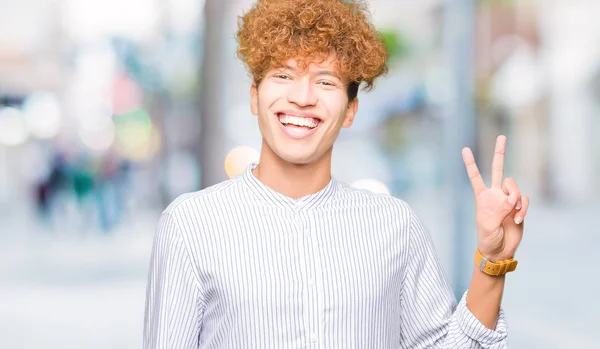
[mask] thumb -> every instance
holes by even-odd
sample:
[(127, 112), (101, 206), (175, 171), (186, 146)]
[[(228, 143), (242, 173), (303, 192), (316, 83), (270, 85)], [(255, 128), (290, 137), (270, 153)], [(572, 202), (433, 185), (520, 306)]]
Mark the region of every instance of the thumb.
[(502, 222), (505, 218), (513, 213), (515, 209), (516, 205), (520, 198), (520, 193), (515, 181), (511, 178), (506, 178), (503, 185), (503, 190), (507, 195), (496, 211), (496, 220)]
[(505, 197), (505, 201), (501, 203), (496, 211), (495, 221), (503, 222), (509, 215), (513, 214), (518, 198), (518, 196), (514, 192)]

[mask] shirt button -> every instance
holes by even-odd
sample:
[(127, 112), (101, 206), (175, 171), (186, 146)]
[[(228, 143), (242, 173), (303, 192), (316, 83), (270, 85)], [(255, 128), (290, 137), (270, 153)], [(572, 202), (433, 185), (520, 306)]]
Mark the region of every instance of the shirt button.
[(317, 338), (316, 333), (312, 333), (311, 336), (311, 342), (317, 342)]
[(313, 278), (309, 278), (308, 283), (308, 284), (310, 287), (314, 287), (314, 282)]

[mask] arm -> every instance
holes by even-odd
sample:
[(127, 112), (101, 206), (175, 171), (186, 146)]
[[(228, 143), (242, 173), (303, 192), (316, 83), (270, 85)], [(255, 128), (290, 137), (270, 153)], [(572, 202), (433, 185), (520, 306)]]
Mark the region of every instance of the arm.
[(484, 348), (488, 349), (506, 348), (507, 331), (503, 312), (498, 309), (494, 318), (497, 324), (493, 330), (486, 327), (468, 310), (465, 295), (458, 304), (442, 267), (436, 255), (430, 235), (417, 216), (411, 214), (411, 222), (409, 234), (409, 251), (407, 259), (401, 299), (401, 320), (402, 348), (437, 348), (441, 349)]
[[(469, 291), (454, 310), (454, 298), (446, 280), (442, 275), (442, 269), (434, 254), (433, 246), (426, 231), (414, 214), (411, 221), (409, 255), (406, 276), (402, 296), (403, 312), (402, 331), (406, 347), (415, 348), (433, 347), (440, 348), (505, 348), (507, 332), (503, 313), (500, 308), (504, 288), (505, 276), (490, 276), (475, 268)], [(478, 236), (478, 248), (487, 259), (494, 261), (506, 260), (513, 257), (523, 235), (523, 223), (529, 204), (528, 196), (522, 196), (515, 181), (510, 178), (503, 179), (504, 156), (506, 145), (506, 138), (499, 135), (496, 144), (492, 167), (491, 189), (486, 187), (475, 162), (472, 152), (467, 148), (463, 148), (463, 158), (474, 192), (476, 204), (476, 221)]]
[(188, 249), (183, 240), (179, 229), (171, 214), (163, 213), (160, 219), (153, 246), (147, 283), (144, 324), (143, 349), (197, 349), (201, 320), (201, 297), (199, 284), (196, 272), (191, 262)]
[[(529, 204), (528, 196), (522, 196), (516, 183), (513, 178), (503, 178), (504, 157), (506, 146), (506, 137), (498, 136), (496, 143), (491, 174), (491, 188), (487, 188), (481, 176), (470, 148), (464, 148), (462, 153), (467, 172), (473, 188), (476, 206), (476, 220), (478, 235), (478, 248), (487, 259), (495, 261), (500, 261), (513, 258), (522, 238), (523, 232), (523, 223)], [(467, 307), (485, 326), (491, 329), (495, 328), (505, 283), (505, 276), (490, 276), (474, 267), (473, 275), (467, 300)]]
[(506, 275), (496, 276), (491, 276), (486, 274), (474, 267), (473, 273), (466, 302), (468, 310), (474, 314), (477, 319), (489, 329), (495, 329), (503, 293)]

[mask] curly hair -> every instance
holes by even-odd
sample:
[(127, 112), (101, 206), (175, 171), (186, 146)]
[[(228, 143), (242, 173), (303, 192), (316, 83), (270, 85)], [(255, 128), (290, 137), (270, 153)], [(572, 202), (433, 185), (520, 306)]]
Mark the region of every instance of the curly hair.
[(374, 79), (387, 72), (386, 62), (388, 55), (380, 33), (376, 31), (371, 22), (367, 6), (363, 1), (321, 0), (258, 0), (256, 4), (246, 13), (239, 17), (237, 37), (239, 45), (237, 55), (247, 67), (256, 82), (260, 82), (270, 68), (283, 66), (288, 59), (292, 58), (296, 60), (299, 68), (303, 69), (316, 59), (326, 57), (334, 53), (337, 72), (349, 81), (349, 97), (353, 100), (361, 82), (365, 82), (365, 88), (372, 88)]

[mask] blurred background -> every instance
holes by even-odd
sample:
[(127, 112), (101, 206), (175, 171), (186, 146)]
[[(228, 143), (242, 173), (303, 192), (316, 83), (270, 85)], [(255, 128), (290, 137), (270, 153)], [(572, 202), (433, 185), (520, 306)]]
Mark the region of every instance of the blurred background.
[[(237, 174), (257, 158), (261, 140), (256, 121), (249, 111), (249, 76), (235, 56), (237, 16), (253, 2), (249, 0), (2, 0), (0, 12), (0, 348), (141, 348), (146, 278), (153, 236), (160, 212), (179, 194), (200, 189)], [(468, 286), (476, 243), (472, 196), (459, 151), (465, 145), (473, 147), (480, 168), (488, 180), (496, 135), (508, 135), (506, 175), (513, 176), (531, 200), (523, 242), (518, 253), (519, 271), (509, 276), (503, 305), (509, 319), (511, 348), (597, 348), (600, 284), (594, 256), (598, 251), (600, 198), (600, 2), (595, 0), (452, 0), (370, 0), (373, 21), (382, 32), (391, 55), (389, 74), (369, 93), (359, 93), (360, 106), (354, 127), (343, 131), (334, 152), (333, 176), (356, 186), (401, 197), (412, 205), (430, 230), (458, 297)]]

